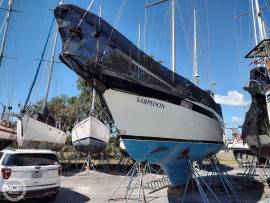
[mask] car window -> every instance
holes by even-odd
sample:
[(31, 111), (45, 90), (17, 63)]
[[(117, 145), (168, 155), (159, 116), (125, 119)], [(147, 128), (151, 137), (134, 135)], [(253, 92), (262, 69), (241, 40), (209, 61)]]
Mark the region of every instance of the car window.
[(58, 165), (59, 163), (57, 158), (55, 154), (40, 154), (42, 153), (26, 154), (21, 153), (19, 154), (7, 154), (4, 159), (3, 161), (3, 165), (8, 166), (34, 166), (41, 165), (39, 166), (52, 165)]
[(2, 152), (0, 152), (0, 161), (4, 153)]

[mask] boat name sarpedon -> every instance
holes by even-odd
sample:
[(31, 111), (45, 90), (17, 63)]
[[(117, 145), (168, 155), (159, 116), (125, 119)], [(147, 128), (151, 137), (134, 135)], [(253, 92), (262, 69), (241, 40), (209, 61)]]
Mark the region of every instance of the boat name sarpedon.
[(137, 102), (140, 103), (153, 107), (158, 108), (164, 109), (165, 107), (165, 105), (161, 103), (154, 101), (152, 101), (152, 100), (140, 97), (137, 97)]

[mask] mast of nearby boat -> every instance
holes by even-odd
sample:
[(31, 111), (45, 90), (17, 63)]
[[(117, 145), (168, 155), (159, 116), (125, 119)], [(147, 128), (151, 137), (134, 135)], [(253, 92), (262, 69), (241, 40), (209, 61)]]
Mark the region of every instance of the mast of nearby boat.
[(250, 0), (251, 4), (252, 14), (253, 25), (254, 35), (255, 44), (256, 46), (258, 42), (257, 35), (257, 30), (256, 26), (255, 13), (253, 0)]
[(196, 21), (196, 12), (195, 8), (193, 12), (194, 22), (194, 42), (193, 57), (193, 81), (198, 87), (198, 81), (199, 83), (198, 78), (199, 78), (198, 71), (197, 56), (197, 33), (196, 33), (197, 31), (196, 26), (197, 28)]
[(172, 39), (171, 52), (172, 56), (171, 60), (172, 66), (172, 70), (175, 74), (176, 70), (176, 40), (175, 35), (176, 37), (176, 32), (175, 15), (175, 0), (171, 0), (171, 32), (172, 36), (171, 34)]
[(141, 41), (141, 24), (139, 24), (138, 27), (138, 38), (137, 45), (138, 49), (140, 49)]
[[(96, 96), (96, 91), (93, 87), (92, 94), (92, 99), (91, 108), (90, 112), (93, 113), (95, 112), (95, 108)], [(97, 39), (97, 43), (96, 47), (97, 49), (96, 60), (98, 60), (98, 56), (99, 44), (99, 39)], [(102, 15), (102, 7), (100, 3), (99, 10), (99, 16), (101, 19)], [(100, 27), (100, 19), (99, 21), (99, 29)], [(94, 80), (94, 86), (95, 84), (95, 78)]]
[[(47, 102), (50, 88), (51, 84), (52, 75), (55, 59), (55, 52), (57, 43), (58, 35), (58, 31), (57, 27), (56, 27), (54, 35), (54, 40), (53, 44), (52, 53), (49, 65), (49, 69), (48, 80), (46, 90), (45, 97), (42, 108), (43, 110), (46, 106)], [(64, 3), (64, 0), (59, 0), (59, 3), (58, 4), (60, 5)]]
[(3, 59), (3, 54), (6, 43), (8, 29), (9, 27), (9, 23), (12, 10), (13, 4), (13, 0), (9, 0), (8, 3), (8, 8), (5, 19), (4, 26), (4, 30), (3, 37), (0, 50), (0, 67)]
[(258, 0), (254, 0), (255, 2), (255, 11), (258, 25), (259, 35), (260, 41), (261, 41), (266, 38), (266, 35), (264, 22), (263, 20), (261, 10), (260, 12), (259, 2)]

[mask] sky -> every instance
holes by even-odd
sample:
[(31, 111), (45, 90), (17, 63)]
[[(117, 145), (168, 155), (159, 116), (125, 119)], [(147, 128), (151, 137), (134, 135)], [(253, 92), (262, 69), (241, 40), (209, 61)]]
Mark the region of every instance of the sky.
[[(177, 73), (192, 80), (193, 20), (193, 10), (196, 9), (197, 23), (197, 33), (199, 80), (199, 86), (203, 89), (213, 89), (216, 101), (222, 104), (223, 116), (227, 128), (236, 127), (242, 124), (245, 114), (249, 107), (251, 98), (242, 88), (249, 79), (250, 61), (243, 57), (255, 46), (252, 24), (252, 17), (250, 13), (250, 5), (248, 0), (177, 0), (176, 27), (176, 45)], [(26, 98), (43, 50), (50, 25), (53, 19), (53, 9), (58, 5), (58, 0), (14, 0), (14, 10), (19, 12), (12, 12), (6, 47), (4, 53), (5, 57), (0, 67), (0, 103), (12, 105), (14, 110), (18, 112), (18, 104), (22, 105)], [(156, 0), (96, 0), (90, 11), (98, 14), (100, 3), (102, 7), (102, 16), (109, 23), (113, 25), (124, 35), (148, 54), (163, 62), (166, 67), (171, 68), (170, 39), (170, 23), (169, 2), (145, 10), (144, 5), (156, 2)], [(77, 75), (63, 64), (55, 63), (53, 77), (49, 97), (65, 94), (71, 96), (79, 94), (76, 85)], [(43, 62), (39, 76), (30, 99), (31, 104), (44, 97), (48, 74), (48, 63)], [(66, 4), (73, 4), (86, 9), (92, 0), (65, 0)], [(263, 10), (263, 14), (268, 26), (269, 15), (268, 0), (259, 0)], [(51, 37), (44, 58), (49, 60), (53, 43)], [(58, 58), (62, 44), (59, 36), (56, 51), (56, 61), (60, 62)], [(4, 20), (5, 10), (0, 10), (0, 22)], [(141, 40), (138, 44), (138, 29), (141, 24)], [(7, 8), (7, 0), (5, 0), (1, 8)], [(247, 14), (240, 17), (236, 16), (247, 12)], [(57, 25), (54, 25), (54, 32)]]

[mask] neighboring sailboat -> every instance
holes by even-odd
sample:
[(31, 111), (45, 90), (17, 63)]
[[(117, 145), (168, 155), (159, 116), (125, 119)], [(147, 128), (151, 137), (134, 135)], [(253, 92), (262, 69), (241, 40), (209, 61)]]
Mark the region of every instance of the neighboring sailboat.
[[(72, 130), (72, 143), (76, 148), (84, 153), (90, 154), (95, 154), (100, 152), (105, 149), (109, 141), (110, 135), (110, 130), (107, 125), (109, 125), (109, 118), (105, 111), (97, 104), (96, 92), (93, 88), (92, 95), (92, 101), (91, 105), (90, 116), (76, 124)], [(99, 50), (99, 40), (96, 44), (96, 49)], [(100, 6), (99, 16), (101, 17), (101, 4)], [(98, 25), (100, 28), (100, 23)]]
[[(51, 79), (52, 72), (55, 59), (55, 50), (57, 42), (57, 38), (58, 34), (56, 28), (54, 39), (53, 49), (49, 66), (49, 74), (45, 98), (43, 105), (43, 113), (37, 113), (31, 116), (26, 113), (27, 106), (34, 84), (35, 86), (36, 81), (43, 58), (48, 42), (52, 28), (54, 22), (52, 22), (49, 34), (47, 38), (40, 62), (38, 67), (26, 101), (21, 114), (17, 122), (17, 141), (20, 148), (33, 148), (48, 149), (59, 150), (65, 145), (67, 136), (65, 132), (65, 125), (59, 121), (55, 121), (53, 117), (50, 114), (46, 105), (49, 91), (50, 87)], [(62, 4), (62, 1), (59, 1), (59, 4)]]
[[(138, 161), (146, 161), (150, 163), (159, 164), (167, 174), (172, 186), (185, 185), (189, 174), (188, 158), (192, 161), (204, 159), (218, 152), (223, 147), (223, 119), (220, 105), (215, 103), (212, 97), (185, 78), (169, 70), (144, 53), (114, 28), (102, 19), (93, 14), (73, 5), (63, 5), (56, 8), (54, 12), (58, 23), (63, 45), (60, 59), (87, 82), (92, 85), (108, 107), (128, 153), (132, 158)], [(100, 47), (98, 51), (94, 48), (99, 39)], [(97, 29), (100, 21), (100, 29)]]
[(233, 133), (233, 141), (229, 141), (226, 145), (226, 148), (233, 151), (235, 158), (237, 158), (239, 153), (242, 157), (243, 154), (254, 155), (254, 154), (246, 143), (241, 139), (241, 135), (240, 135), (237, 133)]
[(99, 120), (93, 116), (90, 116), (86, 119), (85, 119), (76, 125), (75, 126), (72, 130), (72, 140), (73, 146), (77, 147), (76, 148), (84, 153), (89, 154), (95, 154), (100, 152), (105, 149), (109, 141), (110, 135), (110, 129)]
[[(3, 106), (3, 110), (0, 119), (0, 150), (1, 150), (8, 146), (15, 141), (16, 141), (16, 125), (10, 121), (9, 116), (6, 116), (6, 107), (5, 105), (1, 105)], [(8, 3), (8, 7), (4, 22), (4, 29), (3, 36), (1, 44), (0, 53), (0, 67), (1, 69), (2, 61), (4, 56), (4, 52), (6, 43), (8, 30), (9, 26), (10, 18), (13, 7), (13, 0), (9, 0)], [(11, 108), (8, 109), (11, 110)]]
[[(5, 115), (6, 113), (6, 106), (3, 106), (3, 110), (0, 119), (0, 150), (1, 150), (7, 147), (15, 141), (16, 141), (16, 125), (9, 120), (9, 116), (6, 117)], [(10, 107), (9, 109), (11, 109)]]
[[(253, 59), (252, 65), (257, 66), (250, 71), (250, 80), (244, 89), (249, 92), (252, 98), (252, 102), (248, 111), (246, 114), (245, 119), (242, 130), (242, 139), (248, 144), (250, 148), (254, 153), (260, 157), (270, 158), (270, 122), (269, 124), (270, 116), (270, 90), (270, 81), (269, 77), (270, 65), (270, 50), (270, 39), (267, 39), (264, 22), (262, 16), (260, 9), (258, 0), (251, 0), (252, 11), (253, 17), (253, 24), (256, 47), (251, 50), (245, 57)], [(257, 44), (257, 28), (258, 26), (259, 36), (260, 42)]]
[(76, 124), (72, 130), (72, 140), (73, 146), (77, 147), (76, 148), (84, 153), (89, 154), (95, 154), (100, 152), (105, 149), (109, 141), (110, 137), (109, 120), (110, 122), (109, 116), (103, 111), (105, 110), (100, 107), (99, 107), (95, 100), (96, 95), (94, 91), (93, 90), (92, 99), (92, 105), (90, 115), (88, 118), (84, 119), (77, 124)]

